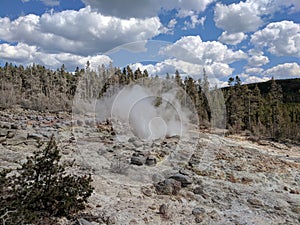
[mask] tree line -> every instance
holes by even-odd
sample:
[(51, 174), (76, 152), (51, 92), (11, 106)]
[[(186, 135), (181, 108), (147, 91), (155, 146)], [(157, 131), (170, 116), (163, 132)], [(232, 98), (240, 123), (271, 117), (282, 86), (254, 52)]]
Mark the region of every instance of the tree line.
[[(229, 78), (228, 87), (220, 89), (210, 87), (207, 75), (204, 68), (202, 79), (196, 80), (188, 76), (183, 79), (177, 70), (174, 75), (166, 74), (165, 79), (176, 83), (185, 93), (189, 98), (191, 102), (187, 103), (184, 95), (179, 93), (177, 97), (186, 107), (195, 107), (196, 115), (191, 115), (198, 119), (200, 128), (219, 127), (226, 127), (230, 133), (238, 133), (246, 131), (257, 137), (270, 138), (274, 140), (289, 139), (295, 141), (300, 141), (300, 101), (296, 100), (295, 90), (300, 90), (300, 81), (288, 95), (284, 93), (292, 90), (283, 90), (279, 81), (274, 79), (264, 83), (246, 85), (242, 83), (239, 77)], [(100, 65), (96, 71), (91, 69), (88, 61), (85, 68), (76, 68), (74, 73), (68, 72), (63, 64), (58, 70), (48, 69), (41, 65), (19, 66), (7, 63), (0, 69), (0, 108), (7, 108), (19, 105), (24, 108), (42, 111), (71, 111), (74, 96), (79, 94), (83, 98), (99, 98), (117, 90), (121, 87), (142, 79), (147, 80), (159, 79), (157, 76), (150, 76), (147, 70), (142, 71), (138, 68), (135, 72), (128, 66), (122, 69), (115, 67), (111, 64), (108, 66)]]
[[(226, 100), (227, 118), (227, 126), (231, 132), (236, 133), (247, 130), (256, 136), (261, 136), (277, 140), (291, 139), (290, 140), (300, 141), (300, 102), (288, 100), (291, 95), (297, 95), (297, 93), (288, 93), (289, 86), (285, 85), (285, 91), (283, 91), (280, 80), (276, 80), (273, 78), (268, 82), (246, 85), (242, 85), (239, 77), (228, 79), (229, 87), (223, 89)], [(296, 79), (295, 81), (298, 81), (298, 93), (300, 89), (300, 80)]]

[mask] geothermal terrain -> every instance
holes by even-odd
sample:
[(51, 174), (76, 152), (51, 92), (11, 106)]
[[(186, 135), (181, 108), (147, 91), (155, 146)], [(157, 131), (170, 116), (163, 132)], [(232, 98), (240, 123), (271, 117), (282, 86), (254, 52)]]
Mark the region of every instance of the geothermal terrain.
[(300, 147), (296, 145), (279, 143), (262, 140), (250, 141), (250, 137), (240, 136), (231, 136), (225, 137), (223, 131), (214, 130), (198, 132), (194, 127), (188, 127), (182, 136), (172, 135), (153, 140), (142, 140), (133, 135), (127, 135), (127, 132), (114, 132), (119, 125), (117, 121), (96, 122), (90, 117), (75, 120), (69, 113), (42, 113), (20, 109), (0, 111), (0, 164), (2, 168), (16, 167), (37, 149), (44, 146), (53, 133), (61, 150), (62, 158), (67, 163), (75, 160), (75, 165), (70, 172), (78, 174), (92, 174), (93, 180), (94, 192), (90, 198), (86, 209), (74, 219), (61, 218), (58, 224), (224, 224), (229, 225), (300, 224)]

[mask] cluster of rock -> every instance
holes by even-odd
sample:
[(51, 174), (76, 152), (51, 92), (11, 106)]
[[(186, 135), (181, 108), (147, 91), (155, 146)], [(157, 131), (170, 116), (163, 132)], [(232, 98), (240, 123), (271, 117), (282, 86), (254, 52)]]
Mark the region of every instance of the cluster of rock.
[(73, 220), (62, 218), (60, 224), (137, 224), (227, 224), (231, 225), (242, 224), (300, 224), (300, 147), (273, 143), (262, 145), (245, 140), (237, 140), (210, 133), (197, 133), (197, 140), (190, 136), (184, 137), (167, 137), (163, 139), (151, 141), (144, 141), (134, 137), (127, 137), (120, 140), (114, 132), (112, 124), (107, 121), (103, 123), (95, 123), (90, 120), (73, 120), (69, 113), (49, 114), (23, 110), (0, 112), (0, 167), (14, 167), (28, 155), (43, 145), (52, 134), (56, 136), (65, 160), (77, 161), (73, 173), (92, 173), (95, 190), (88, 202), (88, 206), (84, 213)]

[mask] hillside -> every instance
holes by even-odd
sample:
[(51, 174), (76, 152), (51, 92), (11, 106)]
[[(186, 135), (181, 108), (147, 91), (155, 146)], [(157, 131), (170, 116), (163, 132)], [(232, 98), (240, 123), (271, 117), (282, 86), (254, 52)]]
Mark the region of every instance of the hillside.
[[(286, 103), (300, 103), (300, 78), (296, 78), (294, 79), (284, 79), (276, 80), (276, 83), (280, 85), (282, 89), (283, 97), (283, 102)], [(258, 83), (257, 84), (262, 94), (266, 96), (271, 87), (271, 79), (270, 81)], [(256, 84), (248, 84), (248, 86), (250, 89), (254, 89)]]
[(276, 80), (272, 79), (266, 82), (251, 84), (241, 84), (241, 80), (238, 77), (229, 79), (231, 86), (222, 89), (225, 97), (227, 112), (227, 127), (230, 128), (232, 133), (237, 133), (246, 130), (251, 131), (254, 135), (275, 140), (281, 140), (290, 139), (296, 141), (300, 141), (300, 88), (300, 78), (281, 80)]
[[(283, 101), (285, 103), (300, 103), (300, 78), (296, 78), (292, 79), (281, 79), (275, 80), (277, 84), (278, 84), (282, 87)], [(270, 79), (269, 81), (256, 83), (246, 84), (241, 85), (243, 86), (247, 86), (250, 90), (254, 90), (256, 85), (257, 85), (260, 90), (261, 94), (265, 97), (266, 97), (271, 88), (271, 84), (272, 82)], [(228, 91), (230, 87), (225, 87), (221, 90)]]

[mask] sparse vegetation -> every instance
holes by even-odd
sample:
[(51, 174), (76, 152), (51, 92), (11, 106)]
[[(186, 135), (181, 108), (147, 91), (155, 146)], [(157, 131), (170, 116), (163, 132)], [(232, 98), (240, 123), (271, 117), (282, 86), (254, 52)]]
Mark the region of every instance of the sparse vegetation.
[(33, 156), (27, 158), (26, 162), (21, 165), (17, 170), (7, 169), (2, 170), (0, 174), (0, 223), (4, 225), (27, 224), (50, 224), (54, 223), (55, 219), (62, 216), (69, 217), (81, 210), (85, 208), (85, 204), (88, 198), (93, 192), (93, 188), (91, 185), (92, 180), (91, 175), (85, 176), (79, 176), (67, 173), (66, 166), (60, 162), (61, 157), (59, 153), (59, 149), (53, 137), (42, 151), (35, 152)]

